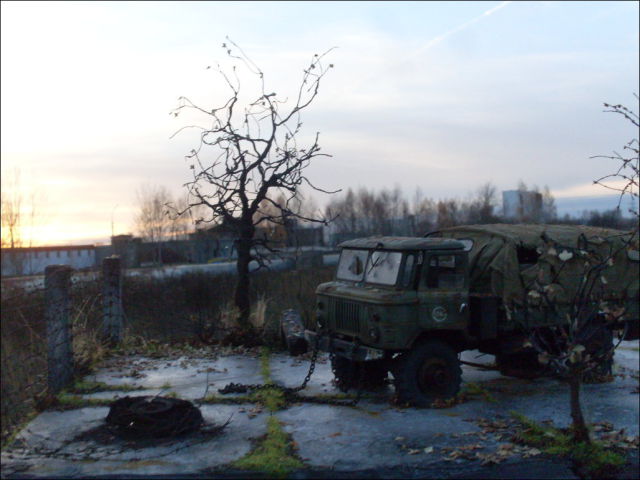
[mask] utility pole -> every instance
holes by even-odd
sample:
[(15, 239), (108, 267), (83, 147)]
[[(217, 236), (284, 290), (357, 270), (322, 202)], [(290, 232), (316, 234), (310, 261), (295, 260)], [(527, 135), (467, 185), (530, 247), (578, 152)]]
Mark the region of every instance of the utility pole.
[(119, 205), (117, 203), (112, 210), (111, 221), (111, 236), (113, 239), (114, 235), (114, 215), (115, 211)]

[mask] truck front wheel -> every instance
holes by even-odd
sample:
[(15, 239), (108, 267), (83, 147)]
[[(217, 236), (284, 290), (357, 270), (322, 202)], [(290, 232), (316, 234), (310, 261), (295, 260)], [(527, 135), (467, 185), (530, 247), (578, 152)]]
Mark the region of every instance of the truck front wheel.
[(461, 380), (461, 367), (456, 351), (444, 342), (435, 340), (419, 344), (396, 359), (396, 363), (393, 370), (395, 388), (399, 403), (408, 404), (418, 407), (429, 407), (437, 399), (445, 399), (453, 397), (459, 392)]

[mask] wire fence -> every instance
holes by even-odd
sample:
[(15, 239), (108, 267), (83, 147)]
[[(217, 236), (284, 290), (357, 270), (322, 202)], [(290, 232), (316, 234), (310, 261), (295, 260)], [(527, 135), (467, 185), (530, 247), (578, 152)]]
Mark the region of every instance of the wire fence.
[(7, 438), (35, 408), (45, 407), (52, 397), (72, 382), (74, 377), (87, 372), (94, 360), (100, 356), (106, 335), (111, 342), (117, 342), (122, 334), (121, 285), (120, 259), (116, 257), (105, 259), (102, 277), (88, 280), (80, 277), (74, 278), (72, 268), (62, 265), (51, 265), (45, 271), (44, 284), (36, 288), (21, 288), (17, 286), (3, 286), (1, 304), (2, 311), (1, 334), (1, 399), (2, 439)]
[[(130, 352), (146, 351), (157, 345), (158, 353), (169, 351), (169, 344), (210, 345), (222, 342), (227, 334), (233, 335), (233, 329), (227, 325), (234, 313), (229, 308), (235, 286), (235, 278), (231, 275), (205, 275), (201, 272), (166, 278), (124, 277), (117, 256), (104, 259), (102, 271), (89, 275), (84, 272), (74, 272), (68, 267), (52, 266), (38, 282), (3, 282), (1, 296), (2, 320), (1, 390), (2, 443), (24, 422), (30, 412), (48, 407), (57, 393), (74, 379), (89, 374), (98, 361), (119, 341), (121, 347)], [(251, 296), (257, 306), (254, 321), (261, 334), (250, 339), (268, 345), (280, 344), (279, 321), (282, 310), (292, 308), (298, 310), (306, 324), (312, 322), (315, 287), (332, 276), (333, 266), (292, 271), (256, 273), (252, 280)]]

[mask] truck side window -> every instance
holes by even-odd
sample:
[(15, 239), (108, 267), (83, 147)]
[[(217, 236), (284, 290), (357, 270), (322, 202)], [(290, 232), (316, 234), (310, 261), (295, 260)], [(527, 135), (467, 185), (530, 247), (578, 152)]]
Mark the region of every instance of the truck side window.
[(427, 288), (460, 289), (464, 287), (464, 272), (462, 256), (458, 255), (435, 255), (430, 257), (429, 263), (423, 278), (423, 285)]
[(401, 286), (406, 287), (413, 287), (414, 283), (413, 281), (414, 277), (414, 266), (416, 257), (415, 254), (408, 254), (406, 257), (404, 268), (401, 281)]

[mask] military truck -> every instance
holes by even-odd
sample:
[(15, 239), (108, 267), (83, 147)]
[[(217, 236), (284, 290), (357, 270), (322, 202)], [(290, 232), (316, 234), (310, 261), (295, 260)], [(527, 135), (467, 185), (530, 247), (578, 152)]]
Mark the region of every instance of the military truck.
[[(581, 226), (527, 225), (496, 224), (464, 226), (443, 229), (420, 237), (371, 237), (346, 241), (339, 245), (341, 251), (335, 280), (317, 286), (316, 329), (305, 329), (305, 336), (310, 345), (331, 353), (332, 365), (337, 384), (343, 391), (354, 387), (357, 377), (365, 378), (370, 386), (384, 383), (390, 370), (399, 401), (417, 406), (430, 406), (435, 399), (456, 396), (461, 384), (460, 352), (473, 349), (496, 356), (497, 365), (505, 375), (517, 371), (535, 375), (539, 372), (538, 352), (526, 343), (532, 331), (566, 324), (566, 314), (585, 275), (583, 253), (599, 251), (606, 260), (598, 286), (601, 290), (598, 300), (607, 311), (618, 308), (617, 322), (599, 331), (586, 347), (592, 350), (612, 345), (611, 328), (627, 327), (627, 339), (638, 337), (638, 234)], [(553, 309), (535, 302), (535, 292), (542, 291), (553, 300)]]

